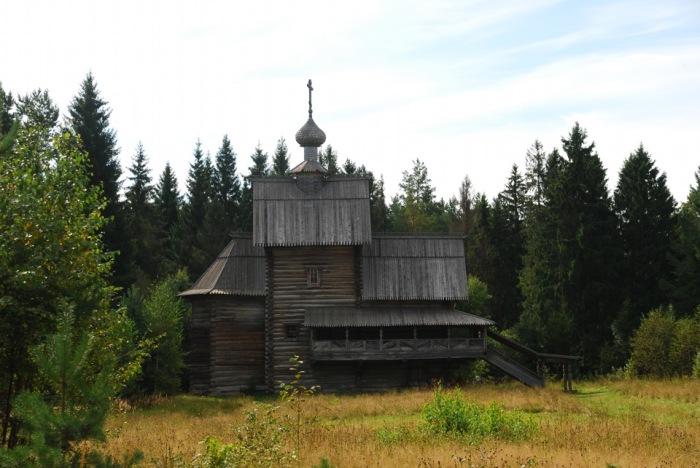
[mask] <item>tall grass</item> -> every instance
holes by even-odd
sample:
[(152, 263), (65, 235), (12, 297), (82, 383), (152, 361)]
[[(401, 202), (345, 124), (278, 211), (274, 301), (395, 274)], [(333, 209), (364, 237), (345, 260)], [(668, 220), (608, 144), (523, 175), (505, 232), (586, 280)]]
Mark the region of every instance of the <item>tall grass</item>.
[[(424, 409), (436, 400), (432, 390), (412, 390), (388, 392), (383, 394), (342, 396), (321, 394), (306, 399), (304, 411), (315, 419), (302, 433), (300, 466), (317, 465), (323, 456), (336, 467), (415, 466), (427, 467), (466, 466), (667, 466), (697, 466), (700, 457), (700, 380), (637, 380), (621, 381), (600, 380), (579, 385), (575, 394), (564, 393), (556, 386), (534, 390), (518, 384), (482, 385), (453, 390), (455, 397), (484, 409), (492, 405), (507, 415), (517, 414), (531, 418), (538, 429), (521, 440), (490, 436), (475, 441), (465, 437), (437, 436), (425, 429)], [(147, 408), (127, 407), (110, 415), (107, 425), (110, 435), (104, 450), (117, 459), (139, 447), (145, 455), (145, 466), (187, 466), (205, 449), (203, 442), (207, 437), (234, 442), (236, 428), (246, 423), (245, 416), (256, 404), (251, 397), (210, 398), (186, 396), (151, 401)], [(295, 450), (295, 441), (287, 438), (284, 449)]]

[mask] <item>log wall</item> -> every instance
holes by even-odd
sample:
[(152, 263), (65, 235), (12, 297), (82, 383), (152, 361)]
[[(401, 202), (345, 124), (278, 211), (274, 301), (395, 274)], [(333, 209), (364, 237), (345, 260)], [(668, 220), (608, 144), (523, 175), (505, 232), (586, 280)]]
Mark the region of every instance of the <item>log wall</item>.
[(192, 345), (190, 362), (191, 370), (190, 392), (217, 395), (232, 394), (248, 389), (265, 389), (264, 374), (265, 350), (264, 297), (202, 296), (191, 299), (193, 307), (191, 326)]
[[(321, 384), (310, 367), (310, 339), (309, 330), (302, 326), (304, 319), (304, 312), (307, 307), (342, 306), (354, 306), (357, 302), (356, 269), (359, 256), (359, 248), (352, 246), (338, 246), (316, 247), (284, 247), (268, 248), (268, 297), (267, 312), (269, 316), (268, 345), (269, 358), (267, 366), (267, 381), (269, 390), (274, 391), (279, 381), (290, 382), (293, 378), (289, 362), (290, 356), (297, 355), (304, 361), (305, 384), (309, 385)], [(320, 284), (314, 287), (307, 284), (307, 268), (318, 268), (320, 272)], [(288, 326), (298, 326), (298, 335), (294, 338), (287, 338), (287, 330)]]

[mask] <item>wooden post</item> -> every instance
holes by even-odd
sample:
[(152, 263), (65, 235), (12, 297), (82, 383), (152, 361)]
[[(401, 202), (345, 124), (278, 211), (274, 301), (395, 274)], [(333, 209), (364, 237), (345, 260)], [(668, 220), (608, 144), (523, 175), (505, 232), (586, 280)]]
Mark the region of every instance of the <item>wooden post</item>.
[(347, 326), (345, 329), (345, 350), (349, 350), (349, 329)]
[(379, 330), (379, 351), (382, 352), (383, 350), (383, 327), (380, 327)]

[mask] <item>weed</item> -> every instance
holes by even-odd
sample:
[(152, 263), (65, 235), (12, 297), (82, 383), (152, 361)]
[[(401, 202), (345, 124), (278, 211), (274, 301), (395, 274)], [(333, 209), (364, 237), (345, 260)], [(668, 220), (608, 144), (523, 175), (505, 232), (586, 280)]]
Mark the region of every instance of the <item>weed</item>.
[(488, 437), (493, 437), (513, 442), (523, 441), (536, 432), (536, 424), (532, 418), (526, 416), (520, 412), (507, 412), (504, 407), (494, 402), (484, 406), (464, 401), (456, 391), (446, 392), (439, 386), (434, 393), (433, 402), (426, 405), (423, 410), (424, 419), (430, 431), (437, 434), (456, 436), (465, 436), (471, 440), (476, 441)]

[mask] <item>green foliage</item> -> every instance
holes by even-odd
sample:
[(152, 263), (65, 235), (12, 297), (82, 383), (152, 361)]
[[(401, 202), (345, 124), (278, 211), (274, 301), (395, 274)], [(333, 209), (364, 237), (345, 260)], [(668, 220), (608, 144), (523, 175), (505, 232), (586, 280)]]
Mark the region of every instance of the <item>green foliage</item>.
[(278, 141), (273, 159), (271, 173), (272, 175), (281, 176), (285, 176), (289, 174), (290, 167), (289, 154), (287, 145), (285, 140), (282, 136)]
[(682, 205), (678, 214), (678, 237), (674, 240), (672, 261), (673, 265), (673, 281), (671, 286), (674, 307), (681, 316), (690, 316), (700, 303), (700, 251), (698, 247), (700, 243), (700, 167), (695, 174), (695, 184), (691, 188), (687, 199)]
[(80, 138), (81, 148), (87, 153), (89, 169), (89, 186), (100, 188), (107, 201), (102, 212), (104, 217), (112, 221), (101, 228), (103, 242), (107, 251), (116, 253), (112, 278), (112, 283), (120, 287), (128, 287), (131, 279), (129, 269), (130, 252), (129, 237), (125, 232), (124, 207), (120, 200), (121, 183), (120, 179), (122, 172), (118, 157), (121, 150), (117, 147), (116, 131), (110, 127), (111, 110), (107, 103), (101, 96), (92, 73), (88, 73), (81, 83), (79, 92), (70, 103), (68, 112), (74, 128)]
[(437, 435), (444, 435), (460, 439), (466, 438), (474, 443), (489, 437), (512, 442), (524, 441), (536, 433), (537, 427), (535, 420), (517, 411), (508, 412), (500, 405), (492, 403), (485, 407), (463, 400), (458, 391), (446, 392), (439, 385), (434, 394), (433, 401), (424, 407), (422, 414), (428, 430)]
[(325, 148), (319, 152), (319, 163), (327, 169), (329, 175), (336, 175), (341, 172), (340, 168), (338, 164), (338, 157), (337, 153), (330, 144), (327, 144)]
[[(13, 412), (22, 423), (20, 437), (27, 442), (9, 451), (9, 457), (24, 465), (39, 466), (52, 466), (77, 465), (84, 452), (78, 445), (84, 440), (104, 440), (103, 426), (109, 407), (114, 388), (112, 382), (113, 362), (109, 361), (96, 373), (89, 364), (95, 338), (85, 332), (75, 334), (73, 314), (68, 305), (64, 304), (56, 333), (48, 337), (45, 343), (34, 348), (31, 353), (40, 375), (43, 391), (24, 391), (15, 398)], [(93, 450), (88, 450), (86, 458), (101, 466), (111, 463)]]
[(289, 383), (280, 382), (280, 398), (289, 404), (293, 412), (294, 416), (291, 427), (294, 438), (295, 448), (295, 456), (299, 458), (301, 449), (301, 434), (303, 427), (311, 422), (302, 417), (303, 409), (303, 404), (307, 398), (311, 396), (319, 389), (316, 385), (309, 388), (300, 383), (304, 372), (301, 368), (303, 361), (299, 359), (299, 356), (295, 355), (290, 358), (291, 365), (290, 370), (294, 375), (293, 380)]
[(319, 465), (313, 465), (313, 468), (334, 468), (334, 465), (331, 464), (327, 457), (321, 457)]
[(643, 318), (641, 323), (631, 339), (631, 350), (630, 366), (640, 375), (659, 377), (680, 376), (692, 374), (696, 356), (700, 348), (700, 313), (693, 318), (684, 318), (677, 320), (671, 307), (654, 309)]
[(184, 359), (183, 341), (184, 325), (189, 315), (189, 306), (176, 296), (189, 284), (185, 271), (181, 270), (176, 275), (168, 277), (153, 286), (149, 296), (144, 300), (142, 308), (135, 307), (136, 321), (143, 329), (139, 329), (142, 339), (153, 341), (153, 348), (143, 364), (143, 372), (139, 384), (141, 391), (157, 394), (171, 394), (179, 392), (182, 387), (182, 373), (185, 366)]
[(487, 284), (475, 275), (469, 275), (467, 280), (468, 294), (468, 299), (457, 303), (456, 308), (474, 315), (487, 318), (490, 316), (489, 304), (493, 296), (489, 293)]
[(195, 467), (209, 468), (228, 467), (278, 467), (291, 466), (294, 456), (284, 448), (285, 437), (289, 430), (279, 413), (279, 407), (274, 405), (255, 402), (252, 409), (245, 412), (245, 422), (234, 429), (234, 443), (223, 444), (211, 436), (204, 440), (204, 453), (197, 455), (193, 461)]
[(17, 425), (12, 424), (10, 401), (21, 389), (33, 389), (37, 369), (29, 357), (28, 349), (40, 342), (55, 329), (60, 302), (70, 303), (74, 308), (76, 324), (81, 328), (91, 327), (101, 331), (101, 320), (106, 316), (113, 293), (106, 280), (110, 270), (110, 257), (104, 254), (99, 234), (106, 221), (101, 213), (103, 205), (98, 189), (89, 187), (86, 156), (81, 150), (78, 140), (70, 128), (29, 126), (29, 120), (17, 130), (17, 138), (11, 152), (0, 160), (0, 317), (0, 362), (6, 363), (0, 370), (0, 418), (5, 439), (0, 442), (14, 446)]
[(620, 227), (623, 251), (622, 268), (625, 273), (625, 279), (621, 292), (626, 302), (615, 322), (615, 329), (623, 342), (627, 342), (634, 330), (638, 328), (642, 315), (647, 312), (668, 302), (667, 288), (662, 288), (671, 281), (671, 266), (669, 260), (676, 227), (675, 210), (675, 202), (666, 184), (666, 174), (661, 174), (641, 144), (638, 149), (626, 160), (621, 170), (614, 196), (614, 205)]
[[(263, 467), (274, 466), (290, 466), (300, 458), (302, 428), (311, 422), (303, 417), (303, 401), (315, 393), (316, 387), (307, 388), (300, 383), (304, 372), (300, 368), (303, 363), (297, 355), (290, 358), (292, 365), (290, 369), (294, 374), (293, 380), (289, 383), (280, 382), (280, 398), (292, 411), (292, 418), (282, 412), (281, 406), (255, 402), (252, 409), (245, 413), (245, 422), (234, 429), (235, 442), (224, 444), (209, 436), (204, 442), (204, 453), (195, 456), (193, 464), (198, 467), (259, 466)], [(295, 449), (291, 452), (286, 449), (288, 435), (292, 435)]]

